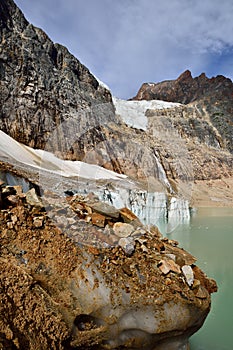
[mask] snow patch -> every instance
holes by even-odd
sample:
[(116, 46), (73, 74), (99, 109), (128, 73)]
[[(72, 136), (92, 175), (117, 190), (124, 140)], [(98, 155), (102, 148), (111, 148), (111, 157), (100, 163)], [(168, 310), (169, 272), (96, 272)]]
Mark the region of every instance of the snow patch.
[(178, 103), (169, 102), (158, 100), (153, 100), (149, 101), (145, 100), (137, 101), (129, 101), (123, 100), (113, 97), (113, 102), (115, 106), (116, 110), (116, 114), (120, 116), (123, 121), (129, 126), (139, 129), (146, 130), (148, 122), (146, 115), (146, 111), (150, 109), (157, 110), (167, 109), (182, 106)]
[(53, 154), (49, 152), (37, 149), (33, 149), (29, 147), (19, 143), (9, 136), (2, 131), (0, 131), (0, 157), (9, 158), (14, 159), (21, 163), (50, 172), (66, 177), (70, 177), (77, 176), (82, 178), (95, 179), (93, 180), (104, 179), (112, 179), (116, 180), (128, 178), (126, 175), (118, 174), (110, 170), (105, 169), (97, 165), (89, 164), (79, 161), (75, 161), (63, 160), (58, 158)]

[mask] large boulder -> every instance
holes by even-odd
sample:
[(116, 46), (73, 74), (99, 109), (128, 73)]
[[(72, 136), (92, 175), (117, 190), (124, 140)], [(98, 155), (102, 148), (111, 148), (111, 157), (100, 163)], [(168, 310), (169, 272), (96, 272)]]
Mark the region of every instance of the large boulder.
[[(156, 227), (143, 227), (128, 210), (125, 216), (126, 209), (117, 211), (103, 204), (95, 197), (73, 196), (59, 199), (50, 192), (44, 198), (44, 208), (37, 205), (38, 198), (34, 195), (35, 206), (28, 194), (23, 194), (18, 190), (13, 201), (7, 201), (0, 215), (2, 225), (0, 261), (1, 265), (0, 292), (2, 301), (0, 305), (0, 347), (6, 349), (46, 350), (51, 349), (149, 349), (188, 349), (188, 338), (201, 327), (210, 309), (210, 293), (216, 291), (216, 284), (203, 273), (195, 264), (195, 258), (178, 246), (178, 242), (163, 238)], [(131, 225), (131, 229), (124, 238), (118, 236), (114, 230), (115, 226)], [(92, 220), (95, 213), (105, 218), (103, 226)], [(131, 249), (120, 242), (124, 239), (131, 243)]]

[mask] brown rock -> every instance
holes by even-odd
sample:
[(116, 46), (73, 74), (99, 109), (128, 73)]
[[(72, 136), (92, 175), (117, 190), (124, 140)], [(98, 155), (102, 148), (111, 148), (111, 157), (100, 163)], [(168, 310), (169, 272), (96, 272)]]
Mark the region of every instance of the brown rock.
[(34, 227), (39, 228), (41, 228), (43, 226), (44, 218), (42, 217), (36, 217), (34, 218), (33, 219), (33, 223)]
[(192, 289), (194, 289), (200, 286), (200, 281), (196, 279), (194, 279), (192, 287)]
[(166, 275), (167, 274), (171, 271), (176, 273), (180, 273), (181, 271), (179, 265), (176, 264), (173, 260), (169, 259), (170, 260), (161, 260), (158, 264), (159, 269), (163, 272), (162, 273)]
[(205, 287), (201, 285), (198, 287), (198, 290), (196, 294), (196, 298), (197, 297), (201, 299), (204, 299), (208, 297), (209, 295), (209, 294)]
[(180, 248), (176, 246), (172, 246), (169, 244), (165, 242), (164, 243), (165, 249), (165, 253), (171, 253), (176, 255), (176, 261), (180, 266), (185, 265), (191, 265), (195, 263), (197, 259), (189, 253), (181, 248)]
[(198, 266), (194, 266), (193, 269), (195, 279), (199, 280), (201, 284), (202, 285), (206, 288), (209, 293), (212, 293), (217, 292), (217, 286), (216, 282), (212, 279), (207, 277), (207, 276)]
[(125, 207), (125, 208), (120, 209), (120, 215), (123, 220), (125, 223), (129, 223), (134, 220), (138, 219), (137, 217), (132, 211)]
[(13, 186), (16, 191), (17, 196), (18, 195), (21, 195), (23, 193), (22, 188), (20, 185), (15, 185), (17, 186)]
[(161, 239), (163, 237), (160, 231), (157, 226), (151, 225), (149, 227), (149, 231), (156, 237)]
[(97, 226), (100, 227), (104, 227), (105, 225), (105, 216), (102, 215), (98, 213), (92, 213), (91, 217), (92, 223), (92, 224)]
[(7, 197), (8, 202), (9, 202), (15, 205), (16, 204), (18, 203), (20, 199), (19, 198), (17, 195), (11, 195)]

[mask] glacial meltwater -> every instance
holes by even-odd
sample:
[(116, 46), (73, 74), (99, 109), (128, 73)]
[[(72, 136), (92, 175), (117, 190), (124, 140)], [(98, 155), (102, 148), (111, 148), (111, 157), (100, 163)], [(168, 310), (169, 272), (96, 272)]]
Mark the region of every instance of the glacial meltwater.
[(167, 234), (167, 237), (179, 241), (180, 246), (192, 253), (197, 259), (197, 265), (210, 277), (214, 278), (218, 285), (218, 292), (212, 295), (212, 305), (211, 310), (202, 328), (194, 335), (190, 338), (190, 350), (233, 350), (233, 342), (232, 338), (233, 332), (233, 208), (199, 208), (192, 216), (189, 224), (183, 224), (176, 227), (171, 233)]

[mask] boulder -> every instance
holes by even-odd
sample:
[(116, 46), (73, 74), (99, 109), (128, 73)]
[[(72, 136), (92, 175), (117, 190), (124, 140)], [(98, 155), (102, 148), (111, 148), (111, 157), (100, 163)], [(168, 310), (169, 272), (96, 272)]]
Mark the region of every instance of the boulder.
[[(106, 216), (98, 213), (92, 213), (92, 222), (88, 222), (73, 213), (71, 201), (67, 206), (67, 201), (57, 199), (56, 216), (60, 211), (62, 225), (58, 227), (51, 219), (49, 213), (38, 214), (38, 204), (40, 200), (31, 189), (26, 195), (26, 201), (21, 199), (18, 203), (0, 211), (0, 218), (2, 225), (2, 247), (0, 259), (1, 268), (0, 283), (0, 295), (2, 302), (0, 306), (0, 347), (12, 349), (44, 350), (51, 349), (114, 349), (118, 348), (148, 350), (152, 348), (156, 350), (167, 349), (177, 350), (188, 349), (188, 338), (201, 327), (210, 309), (210, 292), (216, 291), (216, 283), (210, 279), (196, 266), (187, 265), (187, 261), (193, 262), (188, 253), (175, 246), (173, 242), (168, 240), (162, 241), (161, 234), (154, 234), (155, 229), (140, 228), (143, 235), (133, 237), (134, 228), (129, 223), (115, 222), (112, 227), (108, 224), (102, 227)], [(175, 262), (179, 257), (186, 261), (181, 270), (180, 265)], [(76, 231), (70, 230), (69, 217), (72, 213), (72, 225)], [(83, 244), (80, 240), (82, 236), (89, 238), (88, 243)], [(96, 246), (98, 236), (102, 239), (102, 245)], [(190, 281), (191, 270), (195, 277), (193, 284)], [(106, 241), (113, 242), (117, 238), (117, 243), (108, 245)], [(65, 223), (63, 205), (67, 214)]]

